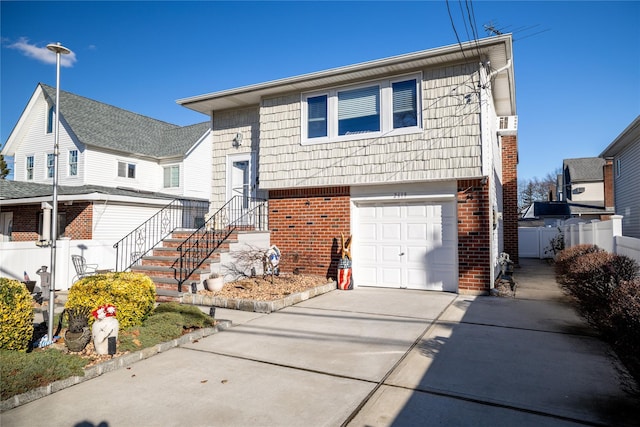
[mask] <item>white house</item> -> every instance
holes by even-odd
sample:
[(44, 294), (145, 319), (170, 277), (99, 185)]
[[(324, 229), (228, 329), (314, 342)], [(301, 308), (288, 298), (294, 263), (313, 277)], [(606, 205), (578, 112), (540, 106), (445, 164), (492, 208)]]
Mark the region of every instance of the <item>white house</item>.
[[(102, 267), (113, 268), (115, 263), (114, 244), (175, 199), (180, 199), (181, 208), (188, 202), (192, 214), (179, 217), (186, 227), (201, 224), (208, 209), (209, 189), (201, 177), (211, 175), (211, 145), (207, 140), (211, 128), (208, 122), (182, 127), (157, 120), (70, 93), (61, 91), (58, 175), (58, 236), (72, 241), (71, 252), (81, 252), (90, 262), (100, 262)], [(50, 235), (46, 232), (51, 213), (54, 155), (55, 88), (39, 83), (2, 150), (3, 155), (13, 157), (14, 181), (2, 181), (0, 189), (0, 236), (2, 243), (0, 262), (3, 266), (2, 274), (21, 279), (24, 271), (34, 271), (44, 262), (41, 250), (35, 254), (16, 257), (18, 245), (31, 254), (37, 241), (49, 241)], [(60, 283), (58, 287), (65, 288), (68, 283)], [(93, 252), (84, 248), (94, 248)]]

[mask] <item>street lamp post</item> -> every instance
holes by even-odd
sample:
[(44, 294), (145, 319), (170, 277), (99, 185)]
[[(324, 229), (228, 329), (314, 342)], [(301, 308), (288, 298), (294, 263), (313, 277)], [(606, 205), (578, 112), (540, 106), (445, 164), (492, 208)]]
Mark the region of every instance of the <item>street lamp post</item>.
[(60, 117), (59, 113), (60, 107), (60, 63), (61, 55), (71, 53), (71, 51), (59, 43), (55, 44), (49, 44), (45, 47), (56, 54), (56, 90), (55, 113), (54, 148), (53, 157), (54, 155), (53, 172), (53, 203), (51, 227), (51, 248), (49, 296), (48, 329), (48, 340), (53, 341), (53, 331), (55, 300), (55, 296), (56, 248), (58, 221), (58, 205), (57, 201), (58, 191), (58, 168), (59, 146), (59, 131)]

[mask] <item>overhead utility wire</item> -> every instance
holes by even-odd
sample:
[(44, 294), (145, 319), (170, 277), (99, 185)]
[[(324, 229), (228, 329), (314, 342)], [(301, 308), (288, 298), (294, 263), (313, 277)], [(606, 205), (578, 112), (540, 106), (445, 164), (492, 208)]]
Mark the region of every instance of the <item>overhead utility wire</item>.
[(465, 63), (467, 61), (466, 56), (456, 29), (455, 26), (451, 12), (449, 4), (449, 0), (446, 0), (446, 4), (448, 13), (452, 27), (459, 45), (461, 51), (464, 59), (465, 59)]

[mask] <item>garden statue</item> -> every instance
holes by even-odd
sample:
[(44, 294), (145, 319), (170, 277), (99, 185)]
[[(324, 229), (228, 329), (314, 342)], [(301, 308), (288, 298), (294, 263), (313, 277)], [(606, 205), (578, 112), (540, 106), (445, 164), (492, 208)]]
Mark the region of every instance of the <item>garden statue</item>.
[(341, 258), (338, 265), (338, 288), (342, 290), (350, 290), (353, 288), (351, 267), (351, 248), (352, 236), (349, 236), (346, 240), (343, 233), (341, 233), (341, 241), (340, 254)]

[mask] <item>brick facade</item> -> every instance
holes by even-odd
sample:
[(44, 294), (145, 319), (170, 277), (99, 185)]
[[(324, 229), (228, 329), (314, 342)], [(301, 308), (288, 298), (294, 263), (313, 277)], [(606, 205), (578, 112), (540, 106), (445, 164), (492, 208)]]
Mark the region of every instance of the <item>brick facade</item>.
[(502, 136), (502, 171), (503, 193), (503, 229), (504, 251), (510, 255), (510, 259), (517, 265), (519, 264), (518, 239), (518, 218), (517, 195), (517, 171), (518, 157), (517, 136), (514, 135), (510, 136)]
[(480, 179), (472, 180), (459, 180), (457, 184), (458, 242), (459, 283), (458, 292), (464, 294), (484, 294), (489, 291), (491, 280), (490, 264), (491, 230), (489, 222), (489, 211), (490, 207), (489, 196), (489, 184), (483, 185)]
[[(58, 209), (59, 214), (64, 214), (66, 224), (64, 236), (73, 240), (92, 239), (92, 217), (93, 211), (91, 203), (79, 203), (77, 202), (69, 206), (63, 204), (59, 204)], [(38, 230), (39, 217), (42, 212), (40, 205), (22, 205), (24, 206), (6, 207), (2, 212), (13, 212), (12, 241), (36, 241), (39, 239)]]
[(336, 278), (341, 232), (346, 236), (350, 234), (350, 204), (349, 187), (328, 187), (301, 189), (277, 190), (269, 191), (269, 227), (271, 231), (271, 243), (276, 245), (282, 252), (281, 268), (283, 272), (291, 272), (295, 269), (301, 273), (319, 275), (332, 278)]

